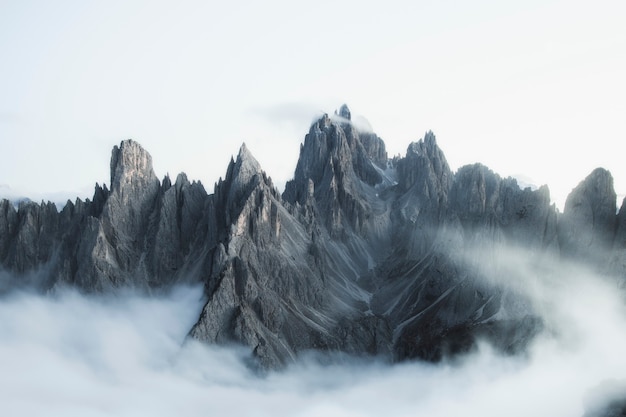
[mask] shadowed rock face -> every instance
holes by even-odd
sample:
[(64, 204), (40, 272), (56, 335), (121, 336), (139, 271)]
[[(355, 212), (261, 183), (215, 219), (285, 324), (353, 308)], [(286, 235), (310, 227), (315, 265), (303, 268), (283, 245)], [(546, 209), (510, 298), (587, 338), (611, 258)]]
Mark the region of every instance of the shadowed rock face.
[(610, 254), (610, 250), (614, 240), (618, 218), (616, 214), (616, 195), (613, 185), (613, 178), (607, 170), (598, 167), (570, 193), (566, 200), (564, 211), (559, 226), (559, 241), (563, 255), (577, 259), (590, 260), (597, 262), (606, 262)]
[[(497, 257), (499, 247), (513, 246), (541, 258), (546, 253), (568, 257), (584, 256), (619, 277), (626, 277), (626, 208), (616, 214), (612, 177), (606, 170), (596, 170), (572, 192), (561, 215), (551, 203), (548, 188), (520, 189), (514, 179), (501, 177), (480, 164), (466, 166), (452, 173), (432, 131), (408, 147), (405, 157), (388, 160), (383, 141), (372, 133), (361, 133), (352, 125), (349, 108), (342, 106), (335, 121), (325, 115), (312, 125), (302, 144), (295, 174), (281, 195), (244, 144), (215, 187), (215, 193), (208, 196), (200, 182), (191, 182), (181, 173), (173, 184), (168, 176), (160, 182), (153, 173), (151, 157), (136, 141), (124, 141), (113, 149), (111, 160), (111, 188), (96, 185), (93, 200), (69, 202), (60, 213), (53, 204), (0, 202), (0, 264), (25, 285), (34, 285), (47, 292), (68, 284), (89, 292), (131, 287), (152, 291), (181, 282), (203, 282), (207, 301), (189, 337), (212, 343), (240, 343), (246, 345), (264, 368), (279, 368), (292, 360), (302, 351), (312, 349), (382, 356), (394, 360), (417, 357), (432, 360), (470, 349), (477, 338), (486, 339), (505, 352), (519, 352), (543, 326), (530, 301), (503, 283), (512, 272)], [(21, 285), (16, 281), (0, 290)]]

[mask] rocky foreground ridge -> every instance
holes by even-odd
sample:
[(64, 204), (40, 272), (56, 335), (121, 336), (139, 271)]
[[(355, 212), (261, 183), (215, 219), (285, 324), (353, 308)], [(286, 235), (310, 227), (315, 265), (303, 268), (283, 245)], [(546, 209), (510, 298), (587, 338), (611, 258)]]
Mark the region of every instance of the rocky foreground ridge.
[(8, 279), (3, 280), (1, 290), (31, 285), (47, 293), (69, 285), (86, 292), (109, 292), (130, 286), (150, 292), (181, 283), (204, 283), (207, 301), (189, 336), (210, 343), (238, 343), (248, 346), (263, 367), (280, 368), (305, 350), (340, 351), (360, 355), (377, 355), (396, 360), (411, 358), (436, 360), (447, 354), (469, 349), (477, 338), (487, 339), (505, 352), (517, 352), (543, 327), (543, 322), (525, 295), (502, 283), (519, 278), (493, 259), (499, 247), (512, 246), (541, 259), (545, 254), (585, 261), (621, 281), (626, 275), (626, 205), (617, 212), (611, 173), (597, 168), (571, 192), (562, 214), (551, 204), (548, 187), (521, 189), (513, 178), (502, 178), (481, 164), (467, 165), (452, 173), (431, 131), (420, 141), (410, 144), (404, 157), (388, 158), (383, 141), (373, 133), (358, 132), (350, 121), (350, 111), (344, 105), (335, 119), (325, 115), (313, 123), (302, 145), (295, 174), (281, 195), (244, 144), (210, 196), (199, 182), (190, 182), (184, 174), (160, 181), (153, 172), (151, 156), (137, 143), (128, 139), (112, 150), (110, 187), (97, 185), (92, 200), (69, 202), (59, 213), (53, 203), (21, 202), (17, 208), (7, 200), (0, 201), (0, 265)]

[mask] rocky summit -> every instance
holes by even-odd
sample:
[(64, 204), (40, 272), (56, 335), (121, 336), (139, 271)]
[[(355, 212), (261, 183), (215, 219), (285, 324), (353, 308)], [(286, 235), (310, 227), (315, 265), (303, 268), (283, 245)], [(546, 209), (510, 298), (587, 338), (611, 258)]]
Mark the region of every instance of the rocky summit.
[(503, 352), (520, 352), (545, 325), (526, 294), (505, 283), (516, 278), (498, 259), (498, 248), (515, 247), (540, 261), (546, 255), (587, 261), (621, 282), (626, 275), (626, 207), (618, 211), (611, 173), (597, 168), (572, 191), (561, 214), (551, 203), (548, 187), (521, 189), (514, 178), (503, 178), (481, 164), (469, 165), (452, 172), (432, 131), (408, 147), (404, 157), (388, 158), (383, 140), (371, 132), (359, 132), (351, 122), (351, 111), (344, 105), (331, 117), (326, 114), (312, 124), (302, 143), (294, 176), (281, 194), (244, 144), (209, 196), (200, 182), (190, 182), (184, 174), (159, 181), (153, 172), (151, 156), (138, 143), (128, 139), (112, 150), (110, 186), (96, 184), (93, 200), (69, 202), (59, 213), (55, 204), (0, 201), (0, 266), (11, 279), (2, 281), (1, 292), (26, 286), (50, 293), (69, 286), (84, 292), (113, 292), (130, 287), (150, 293), (181, 283), (203, 283), (207, 302), (188, 336), (206, 343), (244, 344), (263, 368), (281, 368), (305, 351), (320, 350), (386, 358), (393, 361), (415, 358), (434, 360), (470, 349), (478, 339), (487, 340)]

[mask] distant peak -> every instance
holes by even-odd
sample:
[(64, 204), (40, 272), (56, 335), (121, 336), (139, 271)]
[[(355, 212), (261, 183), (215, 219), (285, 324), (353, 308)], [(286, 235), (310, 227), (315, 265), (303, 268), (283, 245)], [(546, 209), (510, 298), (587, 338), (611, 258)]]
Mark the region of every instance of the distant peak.
[(424, 138), (424, 142), (429, 145), (436, 145), (436, 137), (432, 130), (430, 130), (426, 132)]
[(136, 149), (140, 150), (145, 152), (145, 151), (141, 145), (137, 142), (132, 139), (121, 140), (119, 147), (118, 146), (114, 146), (114, 148), (118, 148), (122, 151), (131, 152)]
[(597, 180), (601, 181), (610, 182), (612, 183), (613, 179), (612, 175), (609, 170), (606, 169), (601, 167), (597, 167), (599, 168), (596, 168), (589, 174), (587, 178), (593, 180)]
[(351, 113), (347, 105), (345, 104), (343, 104), (339, 109), (338, 111), (335, 111), (335, 114), (338, 115), (338, 116), (348, 120), (351, 120)]
[(260, 166), (257, 160), (252, 154), (244, 142), (242, 144), (239, 150), (236, 163), (239, 165), (245, 164), (256, 167), (256, 170), (260, 171)]
[(245, 142), (243, 142), (239, 150), (237, 159), (244, 158), (252, 157), (252, 155), (246, 145)]
[(438, 149), (435, 134), (430, 130), (424, 134), (424, 138), (419, 140), (420, 141), (410, 143), (408, 147), (407, 152), (409, 155), (410, 153), (419, 154), (428, 150), (433, 151)]
[(236, 161), (231, 160), (226, 177), (227, 180), (232, 180), (237, 177), (239, 181), (246, 182), (256, 174), (263, 173), (259, 163), (247, 147), (244, 142), (240, 147)]
[(567, 210), (570, 205), (569, 201), (571, 196), (572, 201), (576, 202), (577, 195), (582, 194), (586, 194), (592, 196), (592, 199), (596, 202), (607, 198), (611, 201), (616, 201), (616, 195), (614, 189), (614, 180), (609, 170), (602, 168), (596, 168), (582, 181), (571, 192), (567, 199), (565, 209)]

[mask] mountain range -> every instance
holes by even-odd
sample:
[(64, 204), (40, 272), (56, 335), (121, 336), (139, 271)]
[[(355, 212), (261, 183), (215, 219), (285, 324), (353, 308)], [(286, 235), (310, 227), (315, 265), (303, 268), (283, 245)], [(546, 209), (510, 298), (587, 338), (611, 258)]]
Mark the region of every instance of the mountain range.
[(568, 195), (562, 214), (551, 202), (548, 186), (521, 189), (514, 178), (503, 178), (481, 164), (466, 165), (452, 172), (432, 131), (408, 146), (405, 156), (388, 157), (384, 141), (372, 132), (361, 132), (352, 124), (350, 110), (344, 105), (332, 116), (324, 115), (312, 124), (302, 143), (295, 173), (281, 194), (244, 144), (230, 162), (226, 174), (215, 185), (213, 194), (184, 174), (159, 180), (153, 171), (151, 155), (135, 141), (126, 139), (112, 149), (109, 186), (96, 184), (93, 199), (69, 201), (60, 212), (54, 203), (0, 201), (0, 292), (29, 287), (48, 294), (69, 287), (88, 293), (111, 293), (130, 288), (152, 294), (179, 284), (203, 284), (206, 302), (188, 337), (209, 343), (245, 345), (261, 368), (282, 368), (307, 351), (327, 351), (386, 358), (392, 362), (415, 358), (433, 361), (471, 349), (478, 340), (485, 340), (504, 353), (518, 353), (547, 325), (505, 254), (513, 250), (533, 259), (530, 267), (540, 271), (546, 259), (564, 259), (583, 263), (609, 277), (621, 288), (626, 274), (626, 204), (618, 210), (612, 175), (601, 167), (593, 171)]

